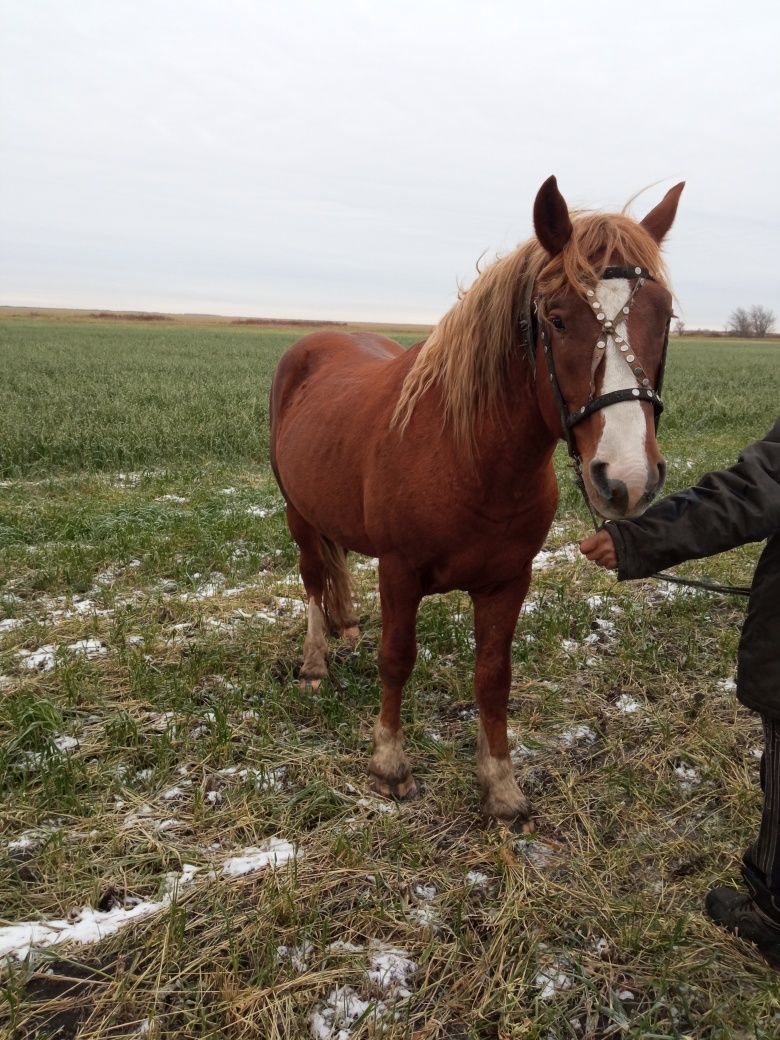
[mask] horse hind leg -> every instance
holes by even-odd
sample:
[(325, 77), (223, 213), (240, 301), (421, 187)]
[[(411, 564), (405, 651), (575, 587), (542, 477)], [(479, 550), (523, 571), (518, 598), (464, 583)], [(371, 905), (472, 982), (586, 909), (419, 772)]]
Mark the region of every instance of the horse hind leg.
[(307, 630), (303, 647), (303, 660), (300, 673), (300, 686), (318, 689), (322, 680), (327, 674), (327, 637), (328, 629), (324, 608), (324, 601), (326, 581), (326, 569), (321, 550), (320, 538), (317, 532), (289, 503), (287, 509), (288, 526), (299, 548), (299, 567), (308, 602), (307, 617)]
[(418, 788), (403, 746), (403, 735), (400, 722), (403, 688), (413, 669), (416, 657), (416, 613), (422, 595), (417, 577), (402, 564), (388, 557), (381, 557), (379, 567), (382, 625), (379, 665), (382, 693), (380, 713), (374, 728), (374, 750), (369, 769), (375, 791), (384, 796), (403, 800), (417, 797)]

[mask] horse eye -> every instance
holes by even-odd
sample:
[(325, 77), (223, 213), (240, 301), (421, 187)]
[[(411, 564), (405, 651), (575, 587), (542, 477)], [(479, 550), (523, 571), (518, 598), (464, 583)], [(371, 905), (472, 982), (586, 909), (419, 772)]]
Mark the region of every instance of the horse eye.
[(562, 319), (556, 316), (551, 319), (551, 323), (556, 329), (561, 331), (565, 330), (565, 325)]

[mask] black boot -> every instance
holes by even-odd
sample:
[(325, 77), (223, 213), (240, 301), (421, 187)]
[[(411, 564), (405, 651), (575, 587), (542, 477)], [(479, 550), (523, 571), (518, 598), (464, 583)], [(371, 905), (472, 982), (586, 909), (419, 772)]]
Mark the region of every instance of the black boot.
[(708, 915), (715, 923), (739, 937), (756, 945), (763, 956), (772, 967), (780, 970), (780, 921), (775, 921), (762, 911), (749, 895), (727, 886), (720, 886), (708, 891), (705, 901), (705, 908)]

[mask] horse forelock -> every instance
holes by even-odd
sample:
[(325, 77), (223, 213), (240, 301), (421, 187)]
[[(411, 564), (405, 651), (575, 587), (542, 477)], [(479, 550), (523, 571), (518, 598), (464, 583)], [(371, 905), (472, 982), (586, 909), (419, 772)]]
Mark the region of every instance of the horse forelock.
[(473, 449), (476, 425), (482, 416), (500, 414), (505, 404), (509, 363), (519, 350), (521, 312), (529, 281), (535, 281), (534, 295), (539, 299), (541, 311), (558, 297), (573, 290), (584, 298), (588, 289), (598, 283), (606, 266), (617, 263), (641, 266), (651, 272), (658, 283), (667, 284), (665, 267), (658, 244), (638, 222), (623, 214), (572, 212), (572, 237), (560, 253), (551, 258), (535, 237), (485, 267), (467, 290), (462, 290), (457, 303), (447, 312), (429, 336), (404, 381), (392, 422), (403, 432), (422, 396), (436, 385), (442, 398), (444, 426), (450, 426), (461, 446)]

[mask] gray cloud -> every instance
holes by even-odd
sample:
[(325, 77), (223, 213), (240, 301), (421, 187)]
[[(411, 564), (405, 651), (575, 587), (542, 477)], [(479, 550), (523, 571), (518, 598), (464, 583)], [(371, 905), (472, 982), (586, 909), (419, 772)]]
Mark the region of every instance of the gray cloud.
[(0, 302), (383, 320), (435, 320), (454, 300), (457, 279), (470, 280), (479, 254), (507, 249), (530, 234), (530, 207), (539, 183), (553, 171), (571, 204), (618, 208), (641, 186), (661, 181), (635, 204), (639, 215), (679, 178), (688, 182), (667, 252), (679, 304), (689, 324), (721, 325), (733, 306), (762, 303), (780, 312), (780, 292), (774, 264), (780, 221), (776, 184), (778, 70), (775, 49), (780, 18), (776, 4), (672, 3), (667, 0), (640, 9), (612, 0), (591, 6), (562, 0), (535, 8), (510, 2), (327, 3), (159, 2), (11, 0), (0, 37)]

